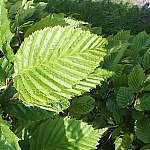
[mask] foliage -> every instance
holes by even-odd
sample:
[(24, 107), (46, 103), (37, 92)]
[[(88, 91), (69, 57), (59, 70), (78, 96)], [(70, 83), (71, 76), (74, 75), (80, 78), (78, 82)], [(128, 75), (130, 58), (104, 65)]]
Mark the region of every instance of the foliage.
[[(121, 13), (118, 18), (123, 19), (127, 17), (126, 21), (130, 21), (131, 10), (131, 6), (122, 3), (83, 1), (74, 1), (66, 0), (62, 1), (32, 0), (6, 0), (8, 1), (1, 0), (1, 43), (0, 63), (0, 149), (23, 150), (64, 150), (77, 150), (114, 149), (118, 150), (123, 149), (127, 150), (132, 149), (149, 149), (150, 145), (150, 60), (150, 31), (147, 24), (140, 28), (141, 24), (137, 22), (137, 27), (131, 23), (126, 24), (126, 22), (111, 24), (111, 21), (116, 22), (117, 12), (113, 9), (119, 6)], [(99, 21), (97, 17), (102, 11), (104, 15)], [(141, 9), (141, 13), (149, 13)], [(112, 4), (112, 8), (105, 8)], [(122, 29), (129, 29), (130, 26), (131, 31)], [(101, 11), (102, 6), (106, 6)], [(76, 11), (80, 14), (75, 15)], [(104, 37), (100, 35), (109, 35)], [(89, 12), (89, 9), (94, 11)], [(112, 14), (110, 16), (109, 10)], [(56, 12), (50, 14), (49, 12)], [(93, 18), (89, 18), (93, 15)]]

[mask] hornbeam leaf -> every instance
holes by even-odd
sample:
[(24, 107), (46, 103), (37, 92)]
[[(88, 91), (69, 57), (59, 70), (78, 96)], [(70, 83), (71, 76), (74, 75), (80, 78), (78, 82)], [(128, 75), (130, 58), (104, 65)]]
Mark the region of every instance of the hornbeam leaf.
[(4, 57), (2, 58), (0, 58), (0, 86), (5, 86), (6, 79), (10, 77), (11, 77), (11, 76), (13, 73), (13, 65)]
[(150, 109), (150, 94), (148, 93), (146, 93), (140, 96), (139, 97), (136, 101), (135, 106), (136, 109), (141, 111), (145, 110), (143, 111), (149, 111)]
[(135, 131), (136, 134), (138, 139), (139, 139), (145, 143), (150, 143), (150, 119), (148, 118), (144, 118), (140, 120), (139, 120), (136, 122)]
[(1, 4), (0, 9), (0, 30), (1, 28), (0, 33), (0, 50), (1, 48), (6, 55), (7, 57), (11, 62), (13, 59), (13, 52), (10, 46), (10, 42), (12, 38), (13, 34), (10, 31), (10, 23), (8, 19), (8, 18), (7, 14), (8, 16), (7, 9), (5, 7), (5, 1), (3, 0), (1, 0), (0, 3)]
[(106, 44), (106, 40), (96, 35), (92, 34), (88, 31), (84, 31), (80, 29), (75, 29), (72, 27), (63, 27), (57, 26), (52, 28), (46, 28), (42, 30), (34, 32), (32, 35), (25, 39), (15, 57), (14, 66), (15, 71), (14, 80), (14, 85), (18, 91), (19, 97), (23, 102), (29, 105), (35, 105), (45, 109), (58, 112), (66, 109), (69, 105), (68, 99), (71, 99), (74, 95), (79, 95), (84, 92), (89, 90), (99, 84), (98, 80), (100, 81), (106, 78), (105, 77), (104, 74), (109, 74), (106, 70), (101, 76), (101, 71), (99, 74), (99, 69), (96, 69), (101, 61), (102, 61), (105, 54), (105, 49), (102, 47)]
[(88, 125), (88, 124), (81, 121), (82, 120), (78, 120), (66, 118), (65, 117), (64, 122), (66, 130), (66, 135), (68, 139), (69, 144), (68, 149), (71, 150), (76, 150), (74, 149), (83, 150), (95, 150), (99, 140), (107, 130), (109, 128), (104, 128), (97, 130), (99, 129), (95, 129), (90, 125)]
[(143, 63), (144, 68), (146, 69), (150, 68), (150, 49), (148, 50), (147, 51), (144, 56)]
[(128, 80), (128, 84), (130, 88), (136, 91), (140, 89), (142, 84), (145, 77), (144, 72), (141, 66), (140, 65), (136, 65), (133, 69), (129, 75)]
[(118, 92), (117, 95), (117, 99), (116, 99), (119, 106), (124, 108), (125, 107), (131, 104), (133, 100), (134, 96), (134, 94), (133, 90), (127, 87), (121, 87)]
[(95, 129), (90, 125), (79, 120), (71, 119), (67, 118), (61, 119), (63, 118), (59, 118), (52, 120), (53, 119), (49, 119), (43, 122), (35, 129), (31, 139), (31, 145), (30, 150), (40, 150), (42, 149), (47, 150), (51, 149), (52, 150), (76, 150), (74, 149), (81, 150), (95, 150), (99, 140), (102, 136), (107, 130), (107, 128), (99, 129)]
[(148, 34), (144, 31), (142, 32), (141, 32), (134, 37), (131, 47), (132, 49), (139, 50), (147, 48), (150, 46), (150, 38), (149, 34)]
[(1, 117), (0, 118), (0, 150), (21, 150), (21, 148), (20, 148), (18, 143), (19, 139), (9, 128), (9, 126), (3, 121)]
[(27, 37), (34, 32), (38, 30), (44, 29), (46, 27), (51, 27), (58, 26), (58, 25), (63, 27), (65, 26), (78, 27), (82, 28), (84, 27), (85, 29), (85, 26), (83, 26), (88, 24), (86, 22), (78, 21), (74, 19), (67, 17), (66, 19), (63, 13), (62, 15), (61, 13), (59, 14), (53, 14), (42, 19), (38, 22), (37, 22), (28, 29), (25, 34), (25, 37)]
[(94, 108), (95, 104), (95, 100), (91, 97), (87, 95), (88, 96), (83, 96), (78, 98), (74, 98), (72, 101), (72, 103), (70, 107), (69, 106), (69, 111), (71, 111), (74, 115), (74, 113), (77, 114), (87, 114), (88, 113)]

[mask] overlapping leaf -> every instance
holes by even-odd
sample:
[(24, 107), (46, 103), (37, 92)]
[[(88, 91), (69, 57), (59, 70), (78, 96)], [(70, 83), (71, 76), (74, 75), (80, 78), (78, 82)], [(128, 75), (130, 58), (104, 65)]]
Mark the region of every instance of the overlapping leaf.
[(18, 143), (19, 139), (9, 128), (9, 127), (2, 119), (0, 115), (0, 149), (3, 150), (21, 150), (21, 148), (20, 148)]
[(144, 72), (141, 66), (140, 65), (136, 65), (133, 69), (129, 75), (128, 79), (128, 83), (129, 87), (136, 91), (137, 90), (139, 90), (140, 89), (142, 84), (145, 77)]
[(144, 68), (146, 69), (150, 68), (150, 49), (148, 50), (147, 51), (144, 56), (143, 63)]
[(32, 138), (31, 139), (31, 145), (30, 150), (39, 150), (43, 149), (47, 150), (51, 149), (52, 150), (58, 149), (56, 150), (73, 150), (77, 149), (81, 150), (92, 150), (96, 149), (96, 145), (98, 144), (99, 137), (100, 138), (107, 129), (107, 128), (96, 130), (91, 126), (81, 121), (73, 119), (65, 118), (64, 120), (60, 118), (58, 119), (53, 119), (55, 120), (50, 119), (46, 121), (45, 121), (38, 126), (33, 134)]
[(144, 118), (142, 119), (138, 121), (137, 121), (135, 129), (135, 133), (136, 133), (138, 139), (139, 139), (145, 143), (150, 143), (150, 119), (148, 118)]
[[(88, 91), (99, 83), (99, 80), (103, 80), (105, 77), (105, 75), (99, 75), (101, 74), (100, 70), (96, 68), (103, 59), (103, 57), (105, 54), (103, 47), (106, 42), (106, 40), (91, 33), (87, 31), (83, 31), (80, 29), (76, 29), (69, 27), (60, 27), (58, 26), (53, 28), (46, 28), (42, 30), (36, 32), (32, 35), (25, 39), (18, 52), (15, 58), (15, 79), (14, 77), (15, 86), (19, 93), (19, 98), (26, 103), (31, 105), (35, 105), (46, 109), (56, 111), (60, 111), (68, 107), (69, 104), (67, 99), (69, 99), (75, 95), (79, 95), (83, 92)], [(109, 72), (105, 71), (106, 77)]]
[(119, 106), (122, 107), (126, 107), (132, 103), (134, 96), (133, 90), (129, 89), (131, 88), (125, 87), (121, 87), (118, 92), (117, 95), (117, 99), (116, 99)]
[(44, 29), (46, 27), (50, 27), (59, 26), (57, 25), (64, 27), (64, 26), (68, 26), (69, 25), (71, 27), (83, 27), (85, 23), (86, 25), (87, 23), (80, 21), (78, 21), (68, 17), (69, 18), (65, 18), (64, 15), (65, 14), (54, 14), (49, 16), (48, 16), (42, 19), (38, 22), (33, 25), (26, 31), (25, 36), (26, 37), (27, 37), (34, 32), (38, 30)]
[(150, 46), (150, 35), (148, 34), (144, 31), (142, 32), (141, 32), (135, 36), (132, 43), (131, 48), (135, 50), (139, 50), (147, 48)]
[(10, 42), (13, 35), (10, 31), (10, 23), (8, 19), (7, 13), (7, 9), (5, 7), (5, 2), (6, 1), (2, 0), (0, 2), (1, 5), (0, 10), (0, 34), (1, 35), (0, 38), (0, 50), (1, 48), (6, 55), (8, 59), (12, 61), (13, 59), (13, 52), (10, 46)]
[(95, 102), (93, 98), (89, 96), (81, 96), (83, 97), (75, 98), (72, 100), (72, 103), (69, 109), (73, 114), (82, 114), (80, 115), (85, 114), (86, 114), (90, 112), (94, 107), (95, 106)]
[(150, 94), (148, 93), (146, 93), (142, 95), (136, 100), (135, 107), (137, 110), (144, 111), (145, 110), (146, 111), (150, 110)]
[(0, 86), (4, 86), (7, 78), (8, 78), (12, 75), (13, 71), (13, 65), (4, 57), (2, 58), (0, 58)]

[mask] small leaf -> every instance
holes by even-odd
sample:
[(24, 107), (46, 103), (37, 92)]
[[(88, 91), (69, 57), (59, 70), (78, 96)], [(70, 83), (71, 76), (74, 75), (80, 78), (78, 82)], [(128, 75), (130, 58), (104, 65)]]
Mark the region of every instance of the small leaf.
[(0, 58), (0, 86), (5, 86), (6, 82), (6, 78), (7, 79), (12, 76), (13, 72), (13, 65), (4, 57), (2, 58)]
[(150, 68), (150, 48), (145, 54), (144, 56), (143, 63), (144, 68), (146, 69)]
[(133, 69), (129, 75), (128, 80), (128, 84), (130, 88), (136, 91), (140, 89), (143, 82), (144, 78), (145, 77), (144, 72), (141, 66), (140, 65), (136, 65)]
[(120, 149), (122, 142), (122, 138), (117, 137), (115, 140), (114, 145), (115, 143), (115, 150), (120, 150)]
[(0, 93), (0, 101), (1, 105), (3, 103), (8, 103), (8, 102), (10, 99), (11, 98), (15, 95), (13, 94), (16, 94), (17, 91), (16, 90), (14, 87), (10, 86), (11, 87), (6, 88), (6, 91), (5, 89), (1, 95)]
[(72, 103), (69, 109), (72, 113), (79, 114), (86, 114), (90, 112), (94, 107), (95, 105), (95, 101), (92, 97), (88, 96), (83, 96), (81, 97), (72, 99)]
[(123, 108), (126, 107), (132, 103), (134, 97), (134, 93), (133, 90), (127, 87), (121, 87), (118, 92), (117, 95), (117, 99), (116, 99), (119, 106)]
[(150, 110), (150, 94), (146, 93), (142, 95), (136, 100), (135, 104), (135, 108), (138, 110), (142, 111), (146, 111)]

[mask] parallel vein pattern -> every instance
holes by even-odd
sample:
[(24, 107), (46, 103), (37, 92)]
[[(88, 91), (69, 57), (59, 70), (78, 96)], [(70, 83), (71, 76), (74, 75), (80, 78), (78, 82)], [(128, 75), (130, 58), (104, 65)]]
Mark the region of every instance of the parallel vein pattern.
[(48, 119), (37, 126), (38, 127), (34, 130), (30, 143), (30, 150), (95, 150), (97, 145), (98, 145), (98, 142), (104, 133), (105, 132), (107, 131), (107, 128), (100, 129), (98, 130), (93, 128), (92, 126), (85, 123), (80, 120), (78, 120), (67, 118), (61, 119), (63, 118), (59, 118), (52, 120), (53, 119)]
[(68, 100), (75, 95), (78, 94), (78, 95), (85, 91), (89, 91), (93, 87), (94, 87), (99, 83), (97, 79), (102, 78), (96, 76), (95, 71), (101, 61), (102, 61), (105, 54), (103, 47), (107, 41), (87, 31), (83, 31), (80, 29), (76, 29), (69, 27), (60, 27), (58, 26), (53, 28), (46, 28), (42, 30), (36, 32), (27, 38), (26, 38), (15, 57), (15, 79), (14, 77), (15, 86), (19, 93), (20, 99), (26, 103), (36, 105), (46, 109), (56, 111), (60, 111), (66, 108), (69, 104)]

